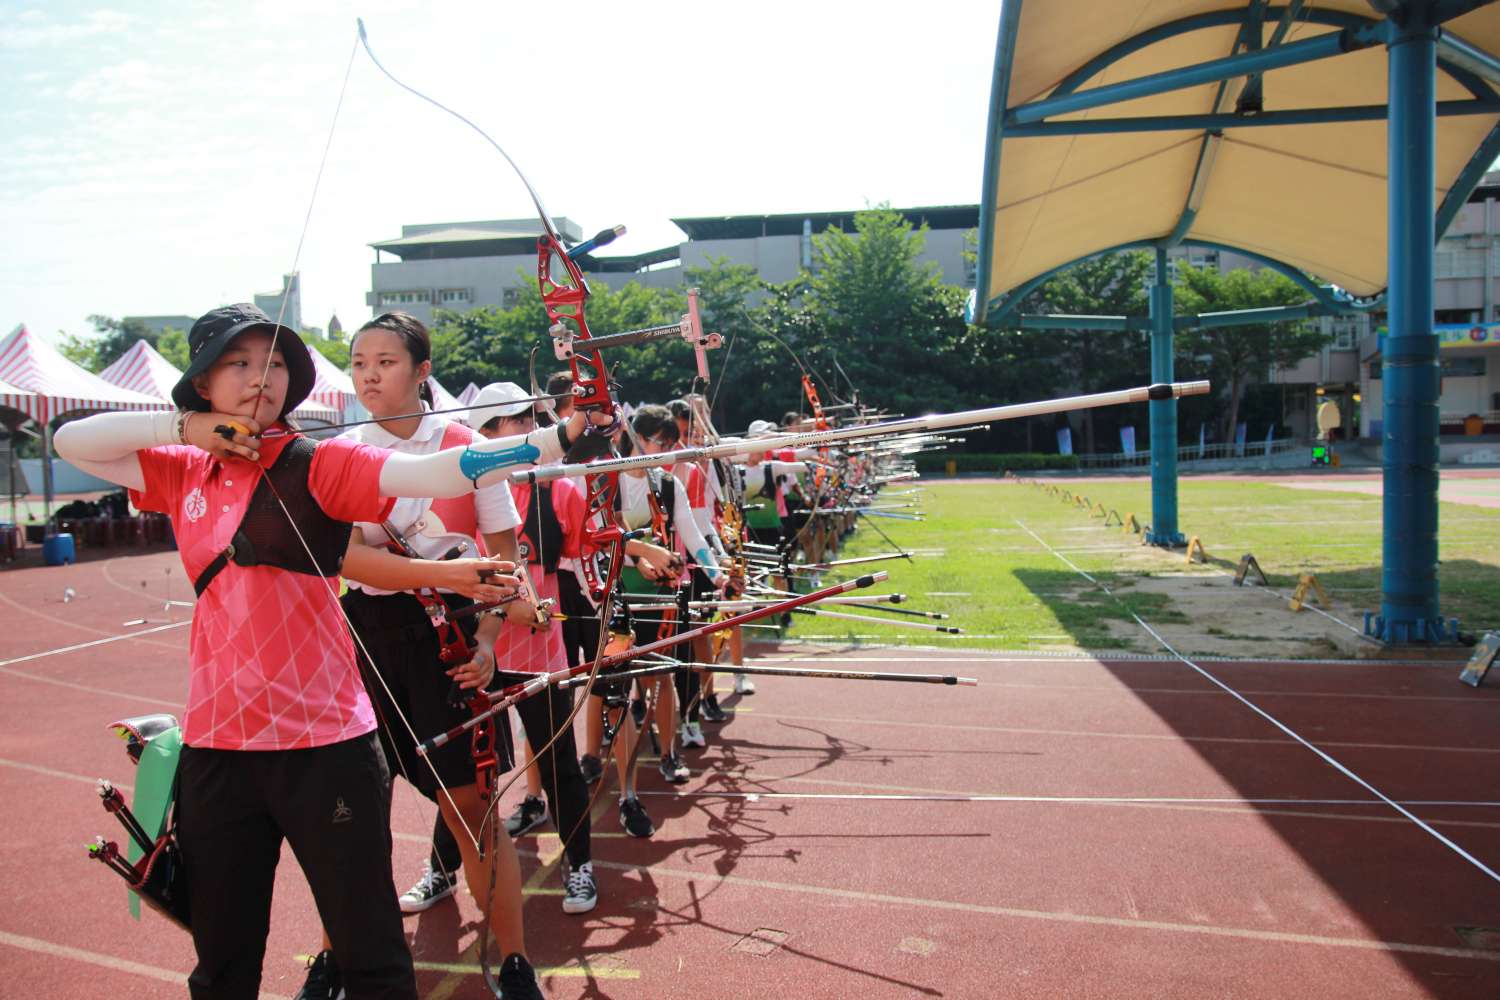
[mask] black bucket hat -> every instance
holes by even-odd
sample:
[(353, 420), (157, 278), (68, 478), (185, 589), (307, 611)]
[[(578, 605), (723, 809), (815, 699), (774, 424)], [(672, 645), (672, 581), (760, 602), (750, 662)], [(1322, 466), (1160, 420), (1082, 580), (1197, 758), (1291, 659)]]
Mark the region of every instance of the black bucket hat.
[(307, 399), (315, 381), (315, 371), (308, 349), (296, 332), (283, 325), (279, 325), (260, 309), (248, 302), (216, 308), (196, 320), (188, 336), (190, 364), (172, 391), (172, 399), (181, 409), (205, 412), (211, 409), (209, 401), (202, 397), (192, 383), (192, 379), (210, 368), (237, 335), (252, 329), (261, 329), (274, 334), (276, 347), (282, 351), (289, 374), (287, 395), (279, 418)]

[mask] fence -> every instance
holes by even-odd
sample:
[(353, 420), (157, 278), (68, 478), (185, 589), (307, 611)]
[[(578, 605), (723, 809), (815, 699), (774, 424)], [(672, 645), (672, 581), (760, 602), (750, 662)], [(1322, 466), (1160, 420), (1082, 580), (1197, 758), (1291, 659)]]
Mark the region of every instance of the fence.
[[(1197, 444), (1182, 446), (1177, 449), (1177, 459), (1179, 466), (1202, 461), (1253, 460), (1283, 455), (1289, 452), (1308, 453), (1311, 443), (1304, 439), (1287, 438), (1264, 442)], [(1133, 453), (1085, 454), (1077, 456), (1080, 468), (1096, 469), (1134, 467), (1149, 467), (1151, 460), (1149, 449)]]

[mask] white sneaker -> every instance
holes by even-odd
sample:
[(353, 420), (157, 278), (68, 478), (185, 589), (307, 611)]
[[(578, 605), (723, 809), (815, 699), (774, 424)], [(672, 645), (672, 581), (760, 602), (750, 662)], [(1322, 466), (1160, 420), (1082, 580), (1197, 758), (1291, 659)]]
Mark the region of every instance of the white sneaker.
[(678, 732), (679, 741), (684, 748), (696, 748), (701, 749), (706, 748), (706, 740), (699, 724), (691, 721), (686, 721), (680, 724)]
[(735, 675), (734, 692), (741, 695), (747, 695), (754, 694), (756, 689), (754, 682), (750, 680), (748, 676), (744, 674)]
[(454, 893), (457, 888), (457, 880), (440, 871), (434, 871), (429, 864), (418, 882), (399, 898), (400, 908), (403, 913), (414, 913), (424, 911), (442, 899)]

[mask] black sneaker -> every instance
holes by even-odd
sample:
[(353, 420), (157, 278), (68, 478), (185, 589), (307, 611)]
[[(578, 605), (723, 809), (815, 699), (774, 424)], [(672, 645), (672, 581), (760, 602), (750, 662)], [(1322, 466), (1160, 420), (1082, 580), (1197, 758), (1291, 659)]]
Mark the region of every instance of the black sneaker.
[(626, 832), (631, 836), (641, 838), (649, 838), (654, 834), (655, 828), (639, 799), (635, 797), (629, 797), (622, 800), (620, 806), (620, 821)]
[(720, 723), (727, 721), (730, 716), (720, 706), (716, 695), (710, 694), (702, 699), (702, 716), (705, 722)]
[(403, 913), (415, 913), (424, 911), (442, 899), (453, 894), (457, 887), (457, 877), (432, 868), (429, 861), (419, 881), (400, 897), (399, 904)]
[(539, 798), (527, 795), (506, 822), (506, 830), (512, 838), (521, 836), (545, 822), (547, 818), (547, 809), (545, 803)]
[(659, 772), (666, 781), (672, 784), (683, 784), (690, 780), (691, 774), (687, 767), (675, 753), (663, 754), (658, 763)]
[(568, 873), (565, 882), (565, 896), (562, 906), (564, 912), (570, 914), (579, 914), (587, 912), (595, 908), (598, 899), (597, 888), (594, 880), (591, 862), (586, 862)]
[(505, 958), (501, 965), (498, 976), (499, 989), (495, 996), (504, 1000), (544, 1000), (534, 969), (526, 959), (516, 952)]
[(324, 950), (310, 959), (308, 963), (308, 973), (304, 984), (292, 1000), (344, 1000), (346, 994), (337, 965), (330, 950)]
[(579, 766), (586, 783), (591, 784), (596, 782), (602, 777), (603, 769), (601, 760), (597, 757), (589, 754), (583, 754), (579, 760)]
[(630, 709), (632, 718), (638, 728), (642, 727), (645, 723), (646, 713), (646, 705), (644, 699), (636, 698), (631, 701)]

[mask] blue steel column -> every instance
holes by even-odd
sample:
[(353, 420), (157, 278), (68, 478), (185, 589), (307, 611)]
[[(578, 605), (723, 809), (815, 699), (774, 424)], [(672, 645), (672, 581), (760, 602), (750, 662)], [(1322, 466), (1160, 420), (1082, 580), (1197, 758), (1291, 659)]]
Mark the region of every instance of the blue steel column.
[(1388, 51), (1388, 203), (1389, 317), (1384, 349), (1383, 536), (1382, 604), (1379, 617), (1366, 622), (1366, 631), (1392, 643), (1443, 642), (1448, 635), (1440, 615), (1437, 564), (1440, 369), (1433, 320), (1436, 35), (1429, 21), (1430, 0), (1414, 0), (1406, 5), (1406, 24), (1395, 25)]
[[(1149, 402), (1152, 485), (1152, 517), (1147, 539), (1152, 545), (1181, 546), (1185, 540), (1178, 530), (1177, 483), (1177, 399), (1163, 399)], [(1155, 280), (1150, 292), (1149, 302), (1152, 325), (1150, 353), (1152, 383), (1168, 383), (1174, 381), (1173, 338), (1173, 292), (1168, 271), (1166, 249), (1159, 247), (1155, 249)]]

